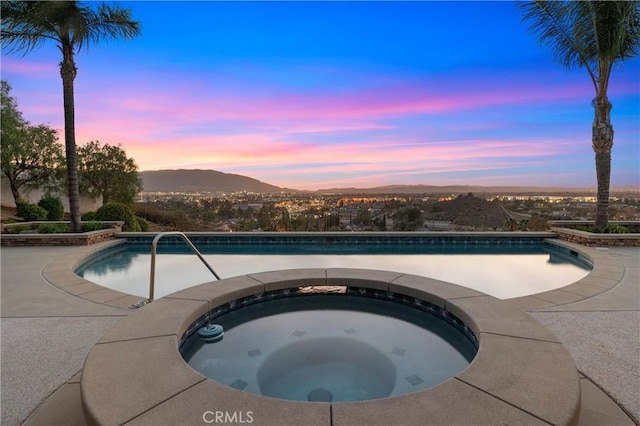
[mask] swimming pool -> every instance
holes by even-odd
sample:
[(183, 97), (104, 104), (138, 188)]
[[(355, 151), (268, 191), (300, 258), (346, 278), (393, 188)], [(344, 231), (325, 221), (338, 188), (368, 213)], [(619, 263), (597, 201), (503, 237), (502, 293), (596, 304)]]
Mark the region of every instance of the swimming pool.
[[(434, 238), (398, 235), (355, 237), (348, 235), (343, 236), (301, 237), (281, 235), (271, 239), (261, 236), (192, 239), (221, 278), (275, 270), (305, 268), (356, 268), (385, 270), (428, 277), (450, 282), (474, 289), (501, 299), (513, 298), (564, 287), (584, 277), (592, 269), (586, 260), (573, 251), (545, 242), (544, 238), (495, 238), (474, 236), (463, 239), (438, 237)], [(108, 288), (143, 297), (148, 297), (150, 268), (150, 237), (144, 245), (140, 239), (131, 239), (125, 244), (100, 253), (81, 265), (75, 272), (86, 279)], [(188, 287), (214, 280), (211, 274), (195, 255), (190, 252), (184, 243), (167, 238), (167, 243), (158, 246), (155, 296), (160, 297)]]

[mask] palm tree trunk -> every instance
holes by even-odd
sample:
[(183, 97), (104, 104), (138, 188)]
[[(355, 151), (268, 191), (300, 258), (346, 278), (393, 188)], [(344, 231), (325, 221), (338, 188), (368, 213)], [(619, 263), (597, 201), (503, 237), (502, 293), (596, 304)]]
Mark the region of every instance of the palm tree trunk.
[(63, 83), (64, 120), (65, 124), (65, 143), (67, 170), (68, 193), (69, 201), (71, 225), (71, 232), (81, 232), (80, 205), (78, 179), (78, 167), (75, 137), (74, 86), (74, 82), (77, 72), (72, 51), (63, 51), (63, 60), (60, 66), (60, 71)]
[(595, 116), (592, 131), (592, 144), (595, 155), (595, 159), (597, 182), (597, 192), (596, 213), (595, 228), (596, 232), (602, 232), (608, 224), (608, 214), (610, 183), (611, 165), (611, 153), (613, 145), (614, 132), (610, 120), (611, 104), (606, 96), (599, 96), (594, 99), (593, 103), (595, 111)]

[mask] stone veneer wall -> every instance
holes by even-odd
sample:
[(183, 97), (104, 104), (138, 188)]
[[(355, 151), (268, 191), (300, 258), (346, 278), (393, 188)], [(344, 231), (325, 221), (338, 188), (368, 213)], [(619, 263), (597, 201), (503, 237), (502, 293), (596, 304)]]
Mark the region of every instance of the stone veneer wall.
[(0, 235), (0, 245), (9, 247), (24, 246), (86, 246), (95, 244), (115, 238), (116, 234), (122, 232), (123, 222), (108, 222), (113, 228), (82, 233), (36, 234), (38, 233), (28, 234), (8, 234), (4, 233)]
[[(594, 221), (584, 220), (550, 220), (548, 222), (551, 227), (559, 228), (574, 229), (574, 230), (579, 227), (588, 227), (594, 225)], [(620, 225), (625, 227), (632, 233), (640, 233), (640, 221), (621, 221), (615, 220), (607, 222), (610, 224), (615, 224)]]
[(559, 235), (559, 239), (570, 242), (586, 246), (600, 246), (605, 247), (609, 246), (632, 247), (640, 247), (640, 233), (616, 234), (597, 234), (589, 232), (565, 228), (552, 228), (552, 231)]

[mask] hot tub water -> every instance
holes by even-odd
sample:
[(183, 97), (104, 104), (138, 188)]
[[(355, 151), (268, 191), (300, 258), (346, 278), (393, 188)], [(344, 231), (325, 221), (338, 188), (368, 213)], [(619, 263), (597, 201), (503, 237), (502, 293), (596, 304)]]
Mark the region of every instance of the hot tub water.
[(206, 343), (194, 333), (183, 342), (181, 352), (186, 361), (199, 372), (223, 384), (249, 392), (277, 398), (302, 401), (344, 402), (374, 399), (414, 392), (434, 386), (450, 378), (465, 368), (475, 356), (478, 344), (471, 332), (453, 318), (430, 304), (383, 292), (361, 294), (352, 290), (350, 294), (285, 296), (276, 293), (261, 298), (261, 302), (234, 309), (228, 307), (212, 315), (211, 321), (224, 327), (224, 337), (216, 343)]

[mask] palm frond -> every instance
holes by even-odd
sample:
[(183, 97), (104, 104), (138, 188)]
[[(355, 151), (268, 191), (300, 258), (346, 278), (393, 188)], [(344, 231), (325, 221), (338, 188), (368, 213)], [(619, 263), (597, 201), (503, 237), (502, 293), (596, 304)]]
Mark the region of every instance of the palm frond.
[(537, 0), (532, 2), (520, 3), (519, 7), (524, 11), (523, 20), (530, 22), (530, 30), (537, 35), (540, 43), (551, 48), (555, 59), (568, 68), (583, 66), (587, 69), (597, 92), (606, 86), (614, 62), (637, 56), (640, 49), (640, 1), (545, 1)]
[(589, 13), (594, 34), (594, 52), (602, 59), (612, 63), (618, 60), (622, 60), (637, 56), (640, 49), (640, 1), (591, 1), (586, 4)]
[(580, 29), (584, 27), (583, 22), (576, 26), (576, 4), (583, 2), (565, 1), (534, 1), (530, 2), (519, 3), (519, 7), (524, 11), (523, 20), (530, 23), (529, 30), (537, 36), (539, 43), (552, 49), (555, 59), (567, 68), (572, 68), (584, 66), (592, 71), (595, 69), (593, 59), (583, 50), (584, 38), (588, 36), (587, 32)]
[(52, 33), (52, 28), (47, 20), (41, 12), (41, 6), (49, 2), (32, 2), (2, 1), (0, 5), (0, 12), (2, 19), (0, 22), (0, 38), (3, 49), (7, 49), (9, 53), (20, 51), (25, 54), (41, 45), (48, 40), (57, 40), (56, 35)]
[(80, 50), (84, 47), (90, 44), (98, 43), (110, 39), (132, 39), (140, 34), (140, 26), (139, 22), (131, 20), (131, 10), (104, 4), (99, 5), (97, 12), (87, 6), (82, 6), (78, 11), (79, 20), (74, 28), (73, 41), (75, 46)]
[(9, 51), (21, 51), (25, 54), (39, 46), (48, 40), (56, 41), (59, 45), (70, 45), (74, 50), (78, 51), (91, 44), (112, 38), (119, 38), (130, 39), (140, 34), (140, 23), (131, 19), (131, 10), (101, 3), (95, 11), (91, 3), (87, 4), (75, 1), (2, 1), (2, 19), (1, 34), (3, 47), (7, 47)]

